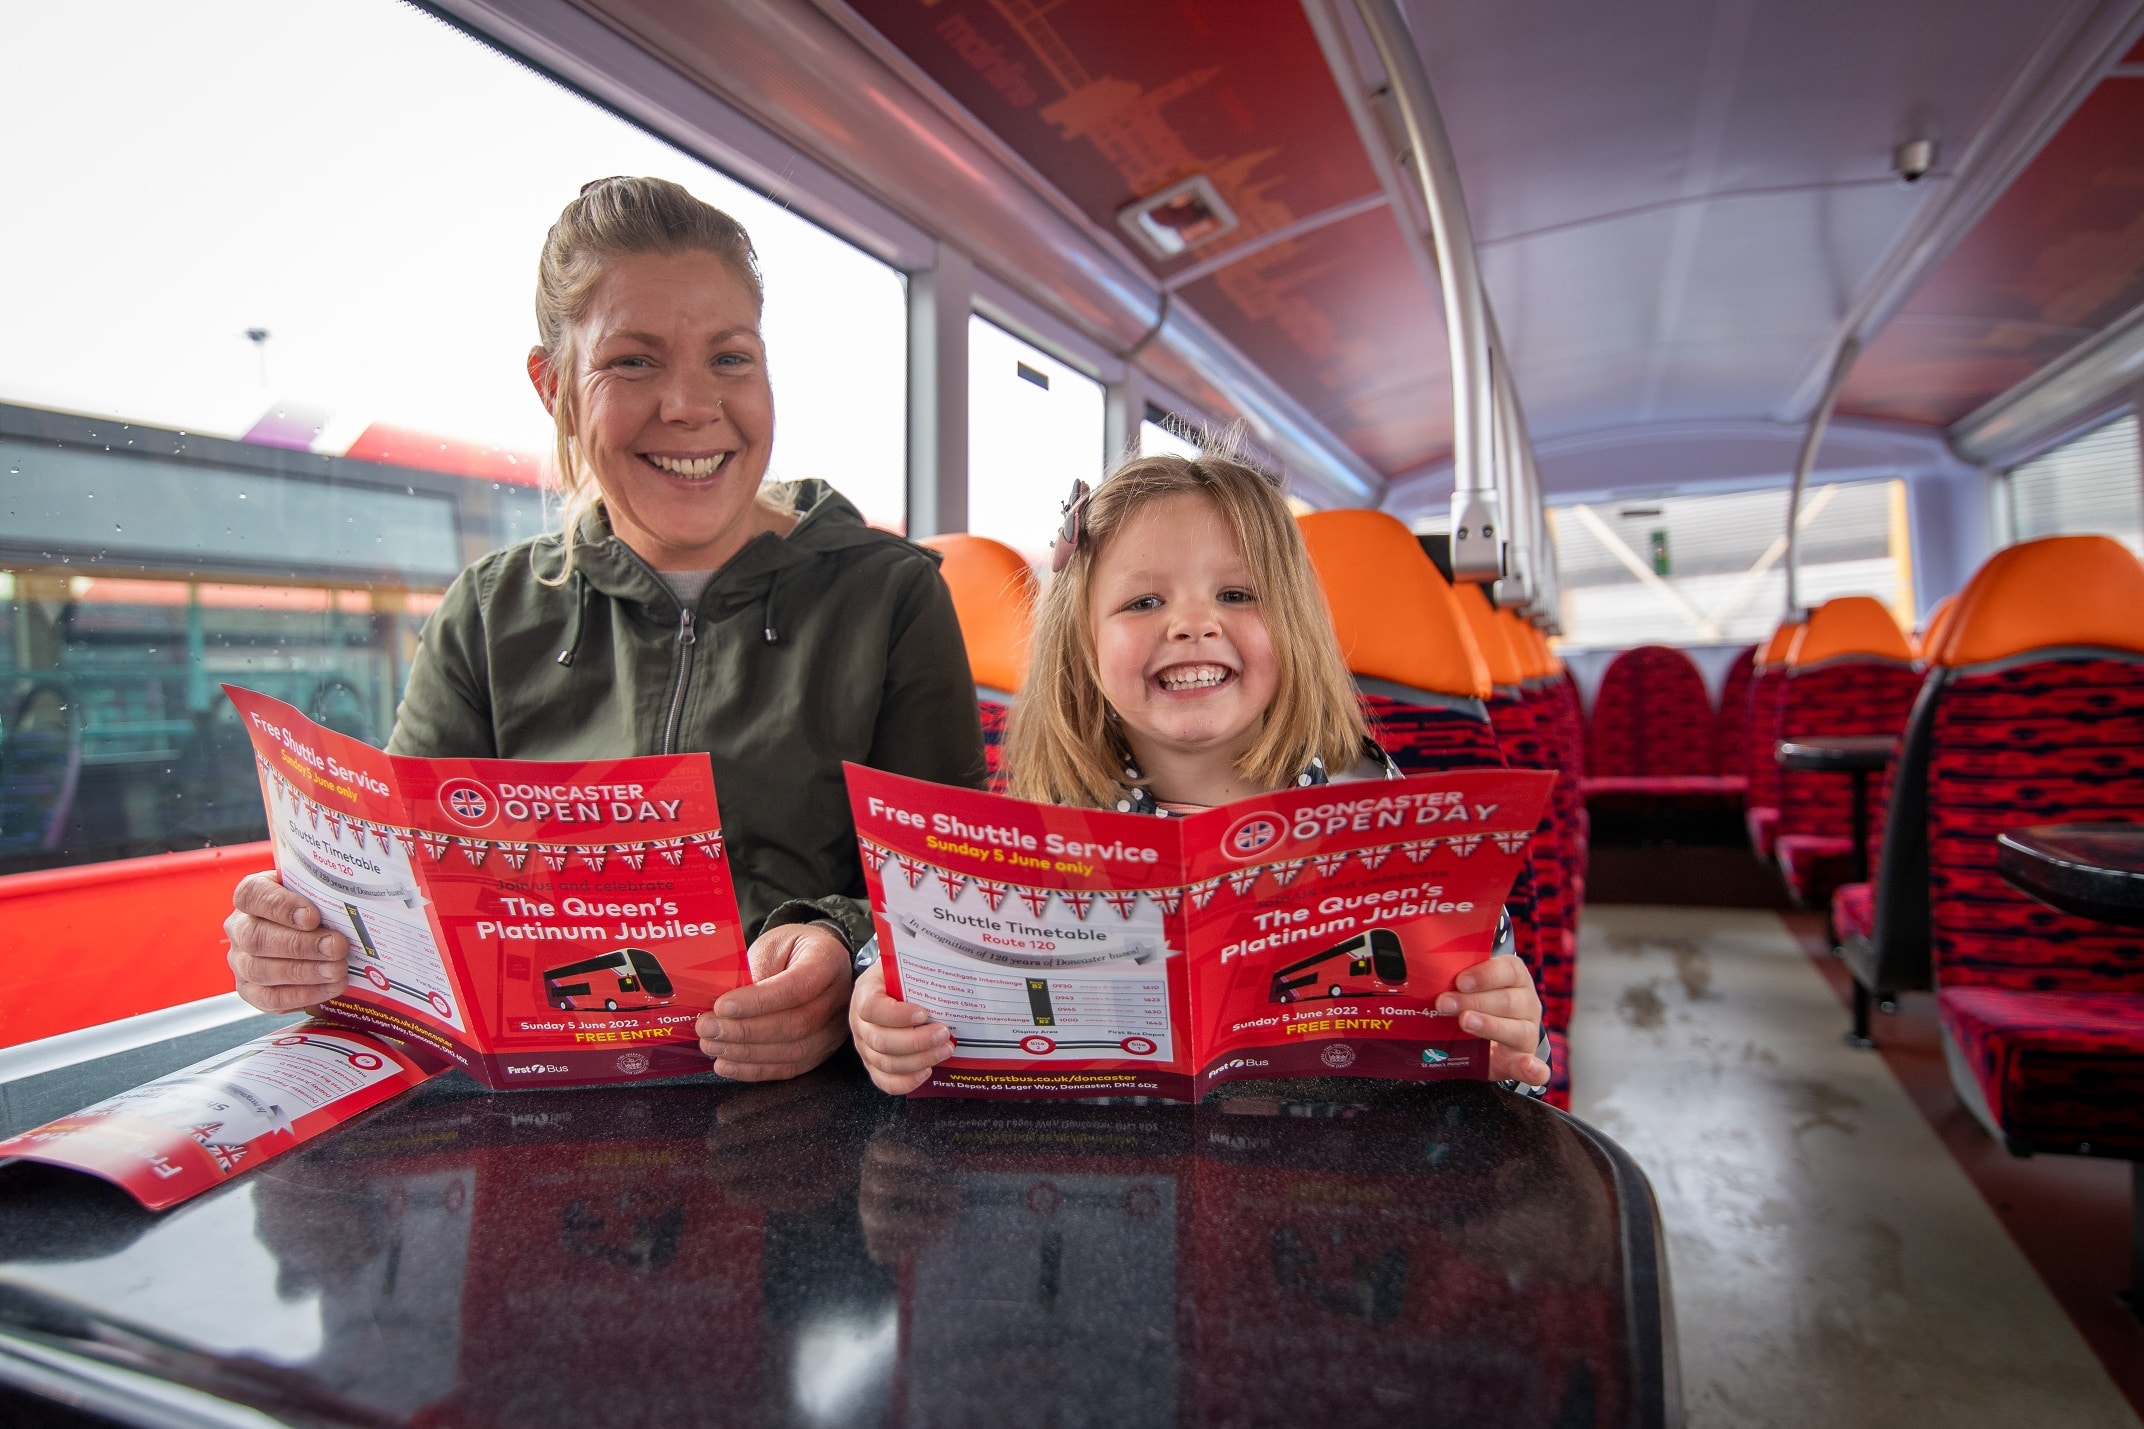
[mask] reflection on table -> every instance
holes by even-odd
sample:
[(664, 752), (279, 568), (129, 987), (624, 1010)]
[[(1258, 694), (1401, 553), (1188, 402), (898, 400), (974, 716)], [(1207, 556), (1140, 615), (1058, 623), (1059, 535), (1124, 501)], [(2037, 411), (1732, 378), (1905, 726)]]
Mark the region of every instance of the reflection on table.
[(158, 1218), (89, 1180), (24, 1164), (0, 1172), (0, 1347), (31, 1340), (87, 1364), (125, 1363), (275, 1415), (351, 1424), (1196, 1424), (1489, 1421), (1513, 1425), (1661, 1424), (1672, 1390), (1661, 1355), (1663, 1270), (1649, 1190), (1614, 1146), (1544, 1106), (1483, 1085), (1396, 1087), (1346, 1080), (1251, 1084), (1199, 1107), (900, 1101), (877, 1094), (851, 1063), (784, 1085), (482, 1095), (453, 1077)]
[(2036, 826), (2008, 831), (1998, 837), (1998, 870), (2006, 880), (2030, 895), (2064, 912), (2125, 927), (2144, 927), (2144, 824), (2087, 823)]

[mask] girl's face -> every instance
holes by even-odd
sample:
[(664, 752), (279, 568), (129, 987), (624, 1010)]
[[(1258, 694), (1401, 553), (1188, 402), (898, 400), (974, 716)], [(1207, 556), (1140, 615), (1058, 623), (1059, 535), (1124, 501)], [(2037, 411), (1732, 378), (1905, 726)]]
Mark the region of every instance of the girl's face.
[(1127, 519), (1095, 557), (1090, 577), (1089, 611), (1103, 693), (1123, 722), (1135, 758), (1148, 765), (1157, 756), (1221, 755), (1232, 761), (1254, 743), (1278, 685), (1276, 656), (1251, 572), (1220, 510), (1204, 496), (1185, 494), (1151, 502)]
[[(565, 378), (576, 383), (578, 447), (600, 487), (616, 534), (658, 570), (717, 568), (760, 531), (754, 500), (772, 454), (773, 408), (756, 303), (747, 285), (720, 258), (705, 252), (630, 255), (610, 260), (575, 335), (579, 369)], [(538, 353), (531, 356), (531, 374), (552, 406)]]

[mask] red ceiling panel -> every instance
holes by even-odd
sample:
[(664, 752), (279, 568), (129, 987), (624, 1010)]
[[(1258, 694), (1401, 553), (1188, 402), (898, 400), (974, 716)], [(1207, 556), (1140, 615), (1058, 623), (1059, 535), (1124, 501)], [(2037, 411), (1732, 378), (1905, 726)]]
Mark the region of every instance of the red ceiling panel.
[(2103, 81), (2036, 159), (1871, 343), (1842, 396), (1841, 408), (1856, 414), (1940, 425), (1954, 422), (2144, 301), (2144, 78), (2117, 77)]
[(1158, 269), (1163, 272), (1214, 256), (1256, 235), (1376, 190), (1377, 182), (1297, 0), (936, 0), (854, 0), (852, 7), (1101, 225), (1119, 233), (1114, 216), (1124, 205), (1195, 173), (1209, 175), (1242, 220), (1242, 228)]
[(1424, 286), (1388, 211), (1380, 208), (1257, 253), (1183, 289), (1185, 298), (1373, 465), (1389, 474), (1409, 470), (1443, 453), (1450, 441), (1450, 392), (1441, 304)]

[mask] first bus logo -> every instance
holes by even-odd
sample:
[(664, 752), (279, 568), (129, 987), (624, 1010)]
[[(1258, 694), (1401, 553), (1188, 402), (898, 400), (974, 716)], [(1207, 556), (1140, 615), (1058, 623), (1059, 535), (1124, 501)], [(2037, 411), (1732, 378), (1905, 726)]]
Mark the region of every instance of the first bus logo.
[(440, 786), (437, 797), (442, 808), (450, 818), (467, 827), (480, 828), (493, 822), (498, 805), (497, 796), (486, 786), (472, 779), (454, 779)]

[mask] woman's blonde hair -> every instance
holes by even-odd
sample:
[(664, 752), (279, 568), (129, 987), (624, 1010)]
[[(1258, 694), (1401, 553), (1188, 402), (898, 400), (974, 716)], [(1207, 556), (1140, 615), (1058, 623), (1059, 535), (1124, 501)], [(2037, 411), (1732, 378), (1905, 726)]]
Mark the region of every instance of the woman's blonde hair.
[(1360, 761), (1367, 729), (1320, 587), (1297, 526), (1274, 482), (1229, 452), (1209, 450), (1194, 459), (1162, 454), (1125, 461), (1094, 490), (1084, 509), (1082, 539), (1039, 602), (1029, 671), (1012, 714), (1007, 746), (1008, 790), (1015, 797), (1058, 804), (1109, 807), (1120, 798), (1129, 751), (1119, 720), (1102, 693), (1089, 604), (1094, 561), (1135, 512), (1154, 502), (1183, 494), (1203, 497), (1218, 507), (1251, 571), (1258, 608), (1272, 636), (1279, 680), (1261, 734), (1236, 766), (1247, 779), (1266, 789), (1290, 784), (1314, 755), (1337, 773)]
[[(704, 252), (717, 257), (744, 283), (757, 307), (764, 302), (764, 287), (754, 247), (743, 225), (674, 182), (660, 178), (615, 176), (586, 183), (549, 230), (540, 255), (535, 307), (539, 343), (554, 384), (555, 461), (560, 488), (565, 560), (552, 584), (563, 583), (571, 571), (577, 528), (583, 516), (602, 502), (600, 486), (580, 458), (574, 435), (579, 417), (574, 375), (581, 357), (574, 344), (575, 332), (610, 261), (623, 256)], [(786, 489), (770, 486), (759, 498), (772, 508), (788, 510)]]

